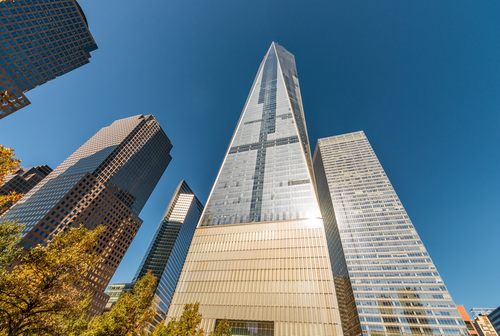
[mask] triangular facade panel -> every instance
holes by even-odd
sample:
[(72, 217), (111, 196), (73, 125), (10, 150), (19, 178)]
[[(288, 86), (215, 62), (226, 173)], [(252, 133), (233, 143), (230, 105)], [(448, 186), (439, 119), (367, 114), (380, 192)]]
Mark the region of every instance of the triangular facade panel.
[(260, 68), (223, 163), (218, 177), (208, 201), (201, 223), (202, 226), (320, 217), (310, 168), (311, 161), (300, 96), (300, 91), (293, 56), (283, 48), (273, 43)]

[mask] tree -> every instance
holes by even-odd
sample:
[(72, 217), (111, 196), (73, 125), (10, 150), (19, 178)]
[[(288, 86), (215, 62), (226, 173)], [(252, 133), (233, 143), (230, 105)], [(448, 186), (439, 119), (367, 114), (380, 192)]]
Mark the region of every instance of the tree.
[[(22, 248), (17, 246), (18, 242), (20, 241), (24, 225), (20, 225), (15, 221), (0, 221), (0, 268), (11, 263), (14, 259), (20, 255)], [(14, 158), (15, 156), (13, 149), (7, 148), (0, 144), (0, 188), (5, 182), (6, 175), (13, 173), (19, 168), (20, 160)], [(0, 195), (0, 215), (7, 210), (7, 208), (19, 200), (22, 195), (11, 192), (7, 195)]]
[(152, 321), (156, 313), (156, 309), (154, 308), (152, 303), (157, 280), (153, 273), (149, 271), (146, 275), (137, 280), (131, 292), (123, 292), (111, 310), (93, 319), (89, 324), (88, 331), (83, 333), (82, 336), (98, 336), (115, 335), (126, 336), (145, 335), (146, 328)]
[(93, 296), (91, 292), (88, 292), (86, 296), (81, 299), (76, 305), (71, 308), (71, 314), (65, 314), (60, 317), (62, 317), (61, 321), (63, 325), (64, 335), (69, 336), (81, 336), (87, 331), (90, 320), (90, 317), (88, 313), (92, 303)]
[[(7, 148), (0, 144), (0, 187), (5, 183), (5, 179), (9, 174), (14, 173), (20, 168), (19, 163), (20, 165), (21, 160), (15, 158), (14, 150), (11, 148)], [(4, 213), (7, 209), (18, 201), (24, 194), (18, 194), (12, 191), (6, 195), (0, 195), (0, 215)]]
[(184, 307), (183, 313), (178, 322), (175, 318), (166, 325), (162, 323), (156, 327), (151, 336), (204, 336), (204, 332), (202, 328), (199, 328), (199, 324), (201, 323), (202, 315), (198, 312), (199, 308), (199, 302), (192, 304), (186, 304)]
[(209, 336), (231, 336), (232, 334), (232, 330), (227, 319), (222, 319), (217, 325), (214, 332)]
[(25, 256), (21, 257), (17, 266), (10, 272), (4, 269), (0, 269), (0, 334), (9, 336), (22, 335), (67, 335), (68, 322), (77, 322), (89, 301), (89, 284), (85, 274), (100, 262), (100, 258), (95, 252), (97, 237), (104, 232), (105, 228), (101, 226), (91, 231), (81, 227), (72, 229), (65, 233), (57, 235), (51, 243), (46, 246), (39, 245), (27, 252)]
[(19, 224), (15, 221), (0, 221), (0, 268), (6, 265), (10, 265), (14, 259), (20, 256), (22, 249), (18, 244), (21, 238), (24, 225)]
[(20, 164), (21, 160), (13, 158), (16, 156), (13, 152), (15, 151), (11, 148), (7, 148), (0, 144), (0, 185), (3, 185), (6, 176), (9, 174), (14, 172), (20, 168), (19, 164)]
[(151, 336), (163, 336), (176, 335), (178, 334), (174, 334), (175, 330), (174, 326), (170, 324), (169, 324), (167, 328), (163, 320), (159, 325), (158, 324), (151, 334)]

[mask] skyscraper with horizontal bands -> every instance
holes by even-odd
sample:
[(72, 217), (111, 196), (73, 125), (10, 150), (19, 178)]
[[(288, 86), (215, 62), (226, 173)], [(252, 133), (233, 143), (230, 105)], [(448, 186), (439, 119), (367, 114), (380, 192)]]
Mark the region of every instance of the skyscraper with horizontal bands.
[(0, 219), (15, 219), (26, 224), (21, 245), (28, 248), (51, 241), (54, 236), (70, 227), (82, 224), (91, 230), (100, 224), (108, 228), (99, 238), (97, 250), (104, 260), (88, 275), (96, 294), (93, 313), (100, 313), (108, 299), (102, 294), (142, 223), (138, 216), (154, 188), (171, 160), (170, 151), (172, 144), (152, 115), (140, 115), (113, 122), (110, 126), (103, 128), (69, 157), (27, 194)]
[(7, 116), (31, 103), (24, 95), (25, 92), (88, 63), (91, 52), (98, 48), (89, 30), (87, 20), (81, 8), (76, 0), (17, 0), (0, 2), (0, 92), (6, 92), (13, 98), (8, 98), (0, 102), (0, 119)]
[(331, 224), (327, 234), (339, 301), (343, 318), (344, 335), (352, 336), (367, 335), (467, 335), (467, 329), (446, 287), (389, 180), (363, 132), (357, 132), (318, 140), (314, 158), (315, 174), (325, 223)]
[(340, 320), (324, 228), (314, 184), (310, 152), (294, 56), (276, 43), (272, 43), (261, 64), (200, 221), (194, 235), (178, 284), (167, 314), (167, 319), (180, 316), (186, 303), (200, 302), (200, 311), (203, 316), (202, 327), (210, 333), (221, 319), (227, 318), (235, 335), (342, 335)]

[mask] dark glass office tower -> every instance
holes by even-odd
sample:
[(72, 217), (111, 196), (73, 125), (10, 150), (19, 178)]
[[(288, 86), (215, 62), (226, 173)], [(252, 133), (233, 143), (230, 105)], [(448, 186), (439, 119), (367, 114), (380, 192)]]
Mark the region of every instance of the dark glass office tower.
[(164, 319), (187, 255), (190, 244), (199, 219), (203, 210), (203, 206), (186, 182), (183, 180), (177, 188), (170, 202), (138, 269), (132, 281), (134, 282), (151, 270), (158, 279), (158, 286), (155, 293), (157, 297), (157, 312), (156, 323)]
[(0, 91), (8, 93), (11, 98), (0, 103), (0, 119), (30, 104), (24, 93), (55, 78), (73, 70), (89, 62), (90, 52), (96, 50), (97, 46), (89, 30), (88, 23), (84, 14), (78, 3), (74, 0), (19, 0), (0, 2)]
[[(101, 296), (143, 221), (138, 216), (148, 198), (171, 160), (170, 151), (172, 144), (152, 115), (140, 115), (116, 121), (98, 132), (35, 187), (5, 214), (1, 219), (15, 219), (26, 224), (21, 245), (27, 248), (40, 244), (50, 242), (54, 236), (72, 226), (77, 226), (81, 224), (90, 229), (102, 224), (107, 227), (106, 232), (100, 236), (97, 251), (103, 257), (103, 261), (89, 276), (94, 287)], [(98, 313), (104, 308), (105, 298), (92, 308)]]
[(342, 317), (344, 334), (349, 336), (368, 335), (467, 335), (467, 329), (446, 287), (366, 137), (362, 131), (318, 140), (313, 160), (317, 185), (325, 226), (331, 228), (326, 231)]
[[(35, 185), (52, 172), (52, 169), (46, 165), (42, 165), (24, 169), (25, 168), (21, 168), (12, 175), (7, 176), (5, 183), (0, 188), (0, 195), (6, 195), (12, 192), (19, 194), (25, 194), (31, 190)], [(7, 210), (12, 204), (10, 203), (5, 205), (0, 211), (0, 215)]]
[(315, 190), (310, 152), (294, 56), (276, 43), (272, 43), (261, 64), (193, 239), (167, 315), (167, 319), (180, 316), (186, 303), (200, 302), (200, 311), (203, 316), (201, 324), (205, 331), (211, 332), (220, 319), (227, 318), (238, 335), (342, 335), (340, 321), (323, 223)]
[(500, 334), (500, 307), (499, 307), (496, 309), (488, 315), (488, 318), (498, 334)]

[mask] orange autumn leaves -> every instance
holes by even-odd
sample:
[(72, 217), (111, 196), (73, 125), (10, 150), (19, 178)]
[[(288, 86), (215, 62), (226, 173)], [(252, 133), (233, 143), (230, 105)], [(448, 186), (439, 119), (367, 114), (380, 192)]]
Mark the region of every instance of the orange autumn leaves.
[[(0, 144), (0, 188), (5, 182), (5, 180), (8, 175), (16, 172), (20, 168), (19, 163), (20, 165), (21, 160), (15, 158), (14, 150), (11, 148), (7, 148)], [(17, 202), (24, 194), (18, 194), (12, 191), (6, 195), (0, 195), (0, 215), (7, 211), (9, 207)]]

